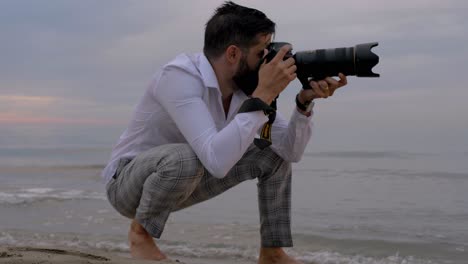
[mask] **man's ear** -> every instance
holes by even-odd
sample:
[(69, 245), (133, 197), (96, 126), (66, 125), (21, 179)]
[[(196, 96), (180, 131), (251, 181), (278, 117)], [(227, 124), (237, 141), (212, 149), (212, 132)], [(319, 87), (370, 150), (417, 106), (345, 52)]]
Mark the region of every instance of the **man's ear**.
[(242, 56), (241, 51), (238, 47), (234, 45), (229, 45), (225, 52), (226, 61), (230, 63), (231, 64), (235, 64), (239, 61)]

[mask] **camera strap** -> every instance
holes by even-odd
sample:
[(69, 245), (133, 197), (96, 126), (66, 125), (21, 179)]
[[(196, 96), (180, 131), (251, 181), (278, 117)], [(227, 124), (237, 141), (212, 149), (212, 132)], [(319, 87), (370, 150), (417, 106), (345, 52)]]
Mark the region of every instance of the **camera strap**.
[(260, 134), (260, 138), (254, 138), (254, 144), (261, 149), (264, 149), (272, 144), (271, 137), (271, 133), (272, 125), (276, 117), (276, 98), (270, 106), (258, 98), (251, 98), (244, 101), (244, 102), (237, 113), (241, 113), (257, 111), (261, 110), (267, 115), (269, 120), (263, 126)]

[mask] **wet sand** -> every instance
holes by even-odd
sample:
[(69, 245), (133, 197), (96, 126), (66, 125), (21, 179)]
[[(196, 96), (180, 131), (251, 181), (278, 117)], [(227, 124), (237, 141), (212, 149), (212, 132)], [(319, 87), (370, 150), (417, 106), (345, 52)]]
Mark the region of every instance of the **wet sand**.
[(70, 264), (122, 264), (146, 264), (150, 263), (173, 264), (213, 264), (217, 263), (232, 264), (236, 264), (241, 263), (230, 260), (212, 259), (189, 259), (176, 257), (171, 261), (156, 261), (136, 260), (110, 252), (100, 251), (85, 252), (69, 249), (23, 247), (0, 247), (0, 264), (61, 264), (65, 263)]

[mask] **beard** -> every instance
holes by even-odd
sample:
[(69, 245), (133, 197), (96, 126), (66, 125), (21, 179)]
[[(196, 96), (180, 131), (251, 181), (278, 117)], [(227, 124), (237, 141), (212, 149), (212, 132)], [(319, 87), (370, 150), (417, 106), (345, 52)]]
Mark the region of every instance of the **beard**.
[(242, 58), (240, 62), (239, 68), (235, 75), (232, 78), (234, 82), (238, 89), (242, 90), (247, 96), (249, 96), (253, 93), (256, 88), (258, 84), (258, 78), (259, 66), (255, 69), (250, 69), (247, 63), (247, 62), (246, 58)]

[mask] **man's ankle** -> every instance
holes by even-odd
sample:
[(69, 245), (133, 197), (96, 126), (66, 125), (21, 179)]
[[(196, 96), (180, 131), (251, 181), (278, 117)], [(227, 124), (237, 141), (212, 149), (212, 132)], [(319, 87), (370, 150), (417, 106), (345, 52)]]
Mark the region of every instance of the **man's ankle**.
[(286, 254), (282, 248), (280, 247), (262, 247), (260, 251), (260, 257), (262, 257), (275, 258), (284, 256)]
[(134, 218), (131, 223), (130, 228), (131, 232), (141, 235), (147, 235), (148, 233), (141, 224), (139, 224)]

